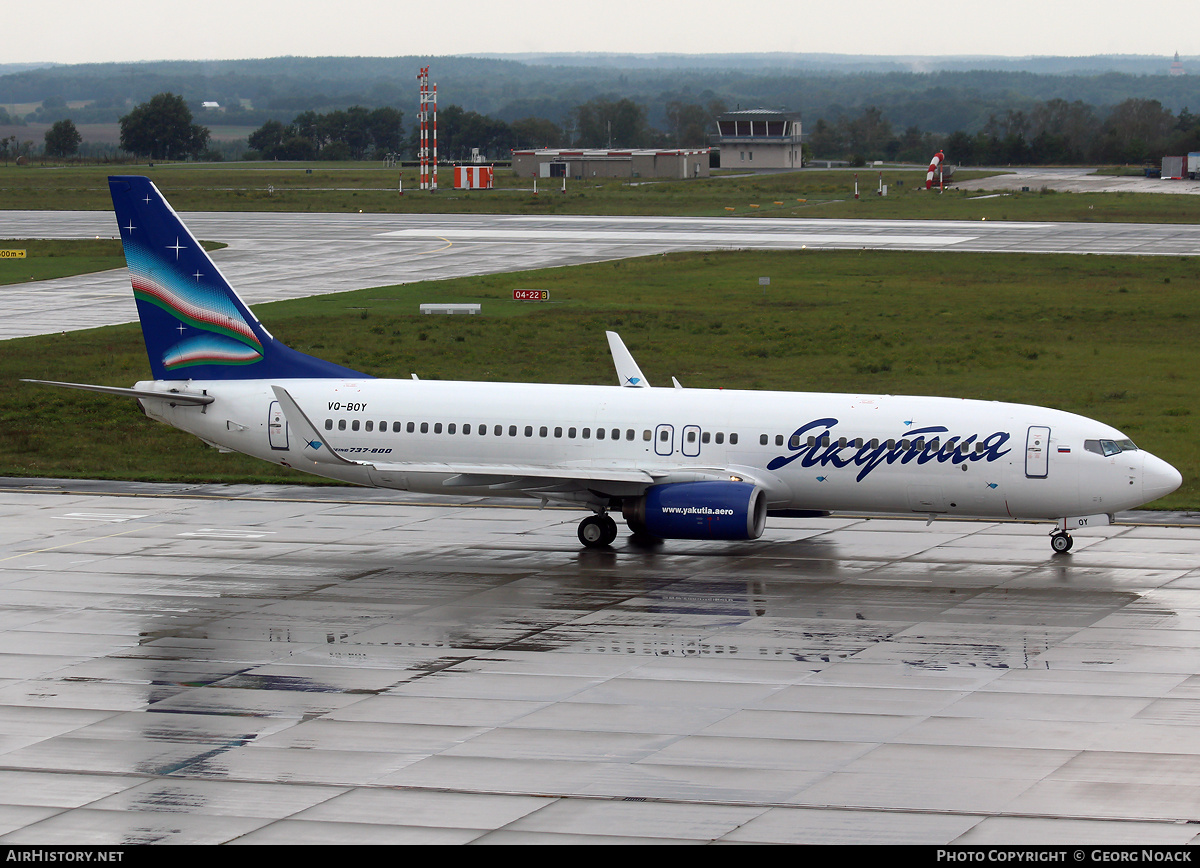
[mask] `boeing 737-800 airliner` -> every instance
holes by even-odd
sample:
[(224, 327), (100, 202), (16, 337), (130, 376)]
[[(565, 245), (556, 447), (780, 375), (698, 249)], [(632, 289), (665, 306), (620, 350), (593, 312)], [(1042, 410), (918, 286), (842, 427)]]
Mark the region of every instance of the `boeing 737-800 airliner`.
[(768, 515), (861, 511), (934, 517), (997, 517), (1056, 521), (1050, 540), (1056, 553), (1070, 550), (1072, 529), (1110, 523), (1113, 512), (1139, 506), (1174, 491), (1182, 483), (1179, 472), (1110, 426), (1081, 416), (1034, 406), (948, 398), (723, 390), (651, 388), (617, 334), (608, 334), (620, 386), (592, 386), (378, 379), (298, 352), (276, 341), (248, 309), (151, 181), (142, 177), (112, 177), (110, 187), (153, 377), (131, 388), (58, 384), (135, 397), (148, 416), (193, 434), (210, 444), (345, 482), (408, 491), (478, 495), (510, 494), (587, 507), (592, 513), (579, 524), (578, 537), (588, 547), (610, 546), (618, 532), (609, 510), (619, 510), (632, 532), (651, 538), (749, 540), (762, 535)]

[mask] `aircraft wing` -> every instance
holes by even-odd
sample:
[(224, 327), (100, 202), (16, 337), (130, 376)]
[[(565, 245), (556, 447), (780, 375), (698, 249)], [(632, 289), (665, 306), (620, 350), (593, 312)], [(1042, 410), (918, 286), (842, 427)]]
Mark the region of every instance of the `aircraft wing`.
[(596, 466), (587, 464), (546, 466), (518, 464), (472, 464), (448, 462), (380, 462), (369, 460), (354, 460), (341, 455), (316, 428), (285, 388), (273, 384), (272, 389), (288, 420), (305, 444), (303, 455), (315, 463), (365, 466), (380, 474), (451, 474), (442, 484), (448, 487), (484, 487), (500, 490), (541, 491), (572, 491), (632, 486), (639, 492), (667, 475), (666, 471), (658, 472), (633, 468)]

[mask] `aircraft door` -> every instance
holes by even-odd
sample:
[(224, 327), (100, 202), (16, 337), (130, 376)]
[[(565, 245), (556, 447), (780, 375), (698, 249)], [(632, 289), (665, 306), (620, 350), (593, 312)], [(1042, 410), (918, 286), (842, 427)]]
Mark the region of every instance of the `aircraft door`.
[(288, 425), (278, 401), (272, 401), (269, 408), (268, 432), (270, 445), (273, 450), (288, 450)]
[(669, 456), (673, 454), (674, 450), (674, 431), (673, 426), (666, 424), (661, 424), (657, 426), (655, 433), (655, 453), (661, 456)]
[(1048, 474), (1049, 440), (1050, 427), (1032, 426), (1028, 430), (1026, 451), (1025, 474), (1027, 478), (1046, 478)]
[(700, 453), (701, 433), (699, 427), (695, 425), (689, 425), (684, 427), (681, 433), (681, 450), (683, 454), (688, 457), (697, 457)]

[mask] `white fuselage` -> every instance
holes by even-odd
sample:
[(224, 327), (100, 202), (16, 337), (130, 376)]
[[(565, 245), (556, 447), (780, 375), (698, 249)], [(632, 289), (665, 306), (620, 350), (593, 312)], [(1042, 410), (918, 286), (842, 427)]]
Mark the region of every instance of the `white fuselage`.
[[(1169, 492), (1179, 484), (1179, 473), (1157, 457), (1132, 447), (1108, 456), (1085, 448), (1085, 441), (1128, 441), (1112, 427), (1071, 413), (1026, 405), (933, 397), (370, 379), (355, 380), (303, 379), (280, 381), (332, 450), (355, 464), (314, 463), (303, 439), (286, 422), (268, 380), (140, 382), (138, 388), (205, 393), (216, 399), (206, 406), (168, 405), (155, 401), (142, 402), (149, 415), (219, 446), (350, 483), (444, 494), (498, 494), (506, 487), (464, 484), (458, 465), (648, 471), (660, 482), (723, 478), (735, 472), (763, 486), (771, 509), (833, 510), (1048, 519), (1113, 512), (1138, 506)], [(646, 486), (612, 480), (560, 498), (591, 503), (639, 494)]]

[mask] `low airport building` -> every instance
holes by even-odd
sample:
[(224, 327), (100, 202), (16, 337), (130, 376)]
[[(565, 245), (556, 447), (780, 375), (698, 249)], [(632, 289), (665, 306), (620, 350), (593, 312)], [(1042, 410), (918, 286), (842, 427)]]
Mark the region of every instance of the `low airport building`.
[(801, 146), (802, 127), (799, 113), (759, 109), (728, 111), (717, 119), (718, 134), (713, 138), (713, 144), (720, 149), (721, 167), (749, 170), (798, 169), (803, 166)]
[(663, 178), (684, 179), (710, 176), (710, 148), (690, 149), (549, 149), (517, 150), (512, 152), (512, 167), (519, 177), (588, 179), (586, 178)]

